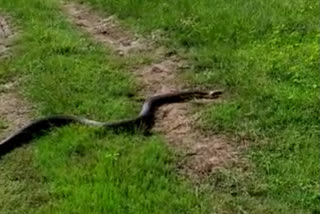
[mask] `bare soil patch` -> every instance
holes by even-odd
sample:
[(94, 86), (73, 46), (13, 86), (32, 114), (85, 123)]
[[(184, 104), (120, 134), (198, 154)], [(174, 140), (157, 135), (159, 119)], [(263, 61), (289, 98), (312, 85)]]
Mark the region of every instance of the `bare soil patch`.
[(7, 57), (9, 53), (10, 44), (11, 40), (15, 34), (13, 30), (9, 26), (9, 17), (1, 14), (0, 12), (0, 59), (3, 58)]
[[(121, 26), (114, 16), (107, 18), (103, 18), (86, 6), (73, 3), (64, 6), (63, 8), (66, 13), (74, 23), (98, 41), (103, 43), (107, 46), (112, 48), (123, 56), (140, 52), (145, 52), (153, 55), (154, 63), (137, 67), (133, 69), (136, 76), (143, 86), (143, 94), (148, 96), (161, 93), (173, 92), (187, 88), (178, 78), (179, 71), (185, 67), (187, 63), (178, 56), (173, 54), (167, 55), (168, 51), (163, 51), (164, 47), (159, 47), (153, 46), (154, 42), (137, 36), (132, 34)], [(192, 103), (182, 103), (180, 104), (174, 104), (161, 107), (157, 113), (155, 126), (153, 130), (162, 134), (169, 143), (178, 150), (188, 154), (184, 160), (182, 167), (182, 172), (188, 175), (195, 176), (200, 176), (208, 174), (219, 168), (224, 168), (232, 165), (237, 162), (239, 156), (234, 146), (234, 142), (229, 138), (225, 136), (206, 133), (196, 127), (196, 121), (192, 114)]]
[(107, 44), (120, 55), (127, 55), (135, 51), (144, 50), (146, 47), (142, 41), (136, 36), (130, 32), (123, 29), (115, 17), (111, 16), (107, 18), (103, 18), (82, 5), (71, 3), (64, 6), (64, 10), (70, 15), (70, 17), (75, 24), (83, 29), (96, 39), (95, 40)]
[(31, 105), (18, 93), (17, 88), (17, 82), (10, 82), (6, 84), (0, 85), (0, 120), (5, 123), (0, 127), (0, 140), (4, 139), (4, 138), (12, 133), (16, 130), (23, 127), (25, 125), (31, 120)]
[[(0, 84), (0, 119), (1, 123), (0, 130), (0, 140), (4, 138), (12, 132), (26, 124), (30, 119), (31, 105), (25, 101), (21, 95), (17, 92), (18, 81), (12, 81), (5, 84)], [(9, 23), (9, 17), (0, 15), (0, 64), (3, 58), (7, 57), (10, 51), (10, 44), (12, 40), (16, 33)]]

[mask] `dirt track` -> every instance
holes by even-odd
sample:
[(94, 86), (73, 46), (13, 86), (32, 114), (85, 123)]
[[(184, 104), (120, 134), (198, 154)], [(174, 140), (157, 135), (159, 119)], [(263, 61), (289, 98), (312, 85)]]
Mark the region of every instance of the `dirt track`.
[[(145, 96), (182, 90), (186, 87), (178, 78), (178, 72), (187, 65), (187, 62), (181, 59), (178, 55), (170, 54), (171, 52), (163, 47), (157, 45), (152, 41), (133, 34), (128, 30), (124, 29), (116, 17), (112, 16), (106, 18), (93, 11), (89, 8), (83, 5), (72, 3), (63, 6), (63, 9), (70, 19), (70, 21), (83, 31), (87, 33), (95, 40), (104, 44), (121, 57), (130, 57), (135, 55), (152, 53), (152, 63), (145, 65), (138, 65), (132, 70), (137, 79), (143, 86), (141, 93)], [(182, 171), (190, 175), (202, 175), (207, 174), (218, 168), (223, 168), (231, 165), (237, 161), (238, 157), (236, 150), (232, 146), (232, 140), (224, 136), (211, 134), (203, 132), (195, 126), (196, 122), (194, 117), (191, 113), (192, 104), (175, 104), (161, 107), (158, 113), (154, 131), (161, 133), (168, 142), (177, 149), (187, 154), (193, 154), (186, 157), (182, 166)]]
[[(13, 80), (5, 84), (0, 84), (0, 120), (4, 122), (3, 126), (0, 129), (0, 140), (18, 128), (26, 124), (30, 119), (31, 105), (25, 101), (21, 95), (17, 91), (17, 85), (19, 84), (17, 80)], [(11, 43), (14, 37), (17, 33), (13, 26), (9, 21), (9, 17), (0, 14), (0, 62), (5, 58), (10, 56), (10, 49)]]

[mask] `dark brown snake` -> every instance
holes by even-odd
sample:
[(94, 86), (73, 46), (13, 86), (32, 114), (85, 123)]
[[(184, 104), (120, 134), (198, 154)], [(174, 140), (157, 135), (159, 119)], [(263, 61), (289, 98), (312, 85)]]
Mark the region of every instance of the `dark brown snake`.
[(195, 98), (205, 98), (214, 99), (219, 97), (222, 93), (221, 91), (183, 91), (185, 92), (170, 93), (158, 95), (153, 96), (145, 100), (142, 108), (138, 116), (134, 118), (122, 120), (114, 122), (100, 122), (80, 117), (72, 116), (62, 116), (64, 115), (51, 116), (36, 120), (27, 125), (16, 132), (7, 138), (0, 142), (0, 157), (5, 154), (18, 147), (31, 141), (34, 137), (44, 133), (44, 131), (50, 130), (51, 128), (64, 126), (73, 123), (77, 123), (85, 125), (100, 127), (107, 129), (118, 129), (133, 130), (137, 128), (141, 128), (147, 130), (151, 128), (154, 122), (154, 114), (156, 109), (160, 106), (164, 104), (175, 103), (181, 102)]

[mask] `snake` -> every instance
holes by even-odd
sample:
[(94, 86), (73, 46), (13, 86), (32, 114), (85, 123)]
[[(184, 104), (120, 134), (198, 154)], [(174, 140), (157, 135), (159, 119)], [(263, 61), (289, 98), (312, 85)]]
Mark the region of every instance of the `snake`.
[(162, 105), (166, 104), (184, 102), (193, 98), (201, 98), (214, 99), (219, 97), (222, 93), (222, 91), (211, 91), (189, 90), (190, 91), (185, 91), (166, 93), (152, 96), (146, 99), (143, 104), (139, 115), (135, 117), (112, 122), (100, 122), (82, 117), (66, 115), (59, 115), (49, 116), (35, 120), (31, 122), (14, 133), (0, 142), (0, 157), (5, 154), (24, 144), (31, 142), (34, 138), (43, 134), (53, 128), (57, 128), (75, 123), (76, 124), (80, 124), (88, 126), (100, 127), (104, 129), (119, 130), (137, 130), (135, 129), (149, 130), (154, 124), (156, 109)]

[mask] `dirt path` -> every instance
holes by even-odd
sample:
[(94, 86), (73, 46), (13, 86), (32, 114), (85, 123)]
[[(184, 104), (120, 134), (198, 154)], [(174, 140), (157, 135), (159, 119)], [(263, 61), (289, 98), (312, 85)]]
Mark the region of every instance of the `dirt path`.
[[(16, 79), (5, 84), (0, 84), (0, 136), (0, 140), (4, 138), (12, 132), (26, 124), (30, 119), (31, 105), (24, 100), (22, 96), (18, 92), (17, 87), (19, 83)], [(10, 48), (12, 40), (16, 34), (15, 28), (10, 27), (13, 25), (9, 25), (9, 17), (0, 14), (0, 62), (10, 55)]]
[[(129, 57), (141, 54), (152, 54), (153, 62), (147, 65), (138, 65), (133, 70), (134, 74), (143, 86), (143, 94), (147, 96), (167, 92), (171, 92), (180, 90), (186, 87), (177, 77), (179, 72), (187, 63), (178, 56), (171, 53), (163, 47), (159, 47), (152, 41), (138, 36), (123, 28), (117, 19), (113, 16), (106, 18), (99, 15), (86, 6), (74, 3), (63, 5), (63, 9), (73, 23), (86, 32), (96, 40), (104, 44), (112, 49), (119, 55), (123, 57)], [(194, 117), (191, 113), (192, 104), (188, 103), (182, 103), (165, 106), (160, 108), (157, 114), (157, 119), (155, 124), (154, 131), (162, 134), (169, 143), (177, 149), (185, 153), (189, 154), (184, 160), (182, 167), (182, 171), (193, 175), (202, 175), (207, 174), (218, 168), (223, 168), (231, 165), (237, 161), (237, 152), (232, 146), (232, 141), (226, 137), (202, 132), (201, 130), (195, 127), (196, 122)]]
[(9, 19), (7, 16), (3, 15), (0, 12), (0, 59), (6, 57), (9, 53), (9, 49), (11, 38), (13, 38), (14, 34), (14, 31), (10, 28), (7, 20)]

